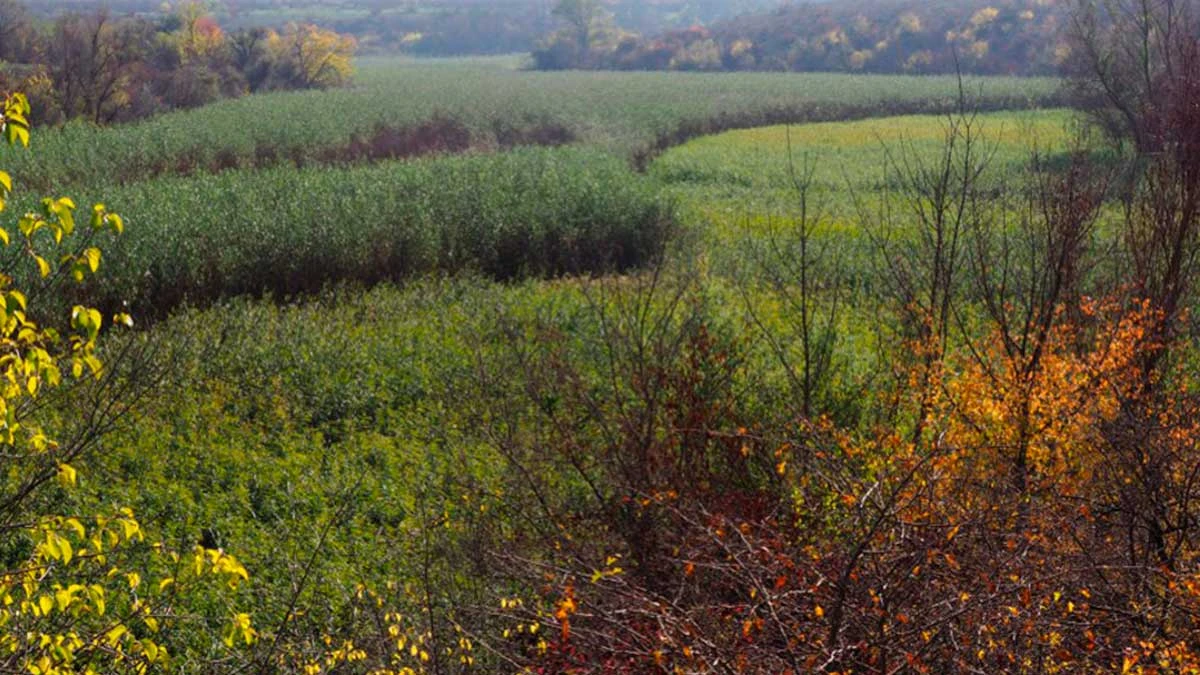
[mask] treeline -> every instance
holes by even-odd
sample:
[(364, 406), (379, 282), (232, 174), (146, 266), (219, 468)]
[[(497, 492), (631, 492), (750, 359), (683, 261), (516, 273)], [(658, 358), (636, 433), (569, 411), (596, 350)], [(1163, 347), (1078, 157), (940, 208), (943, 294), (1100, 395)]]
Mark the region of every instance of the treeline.
[[(550, 3), (519, 0), (513, 2), (445, 2), (433, 12), (427, 5), (435, 3), (419, 3), (405, 10), (374, 7), (370, 17), (353, 21), (339, 21), (332, 24), (339, 30), (362, 36), (365, 44), (378, 51), (402, 51), (419, 55), (438, 56), (483, 53), (495, 54), (531, 51), (536, 48), (539, 40), (555, 27), (555, 19), (549, 11)], [(617, 0), (603, 5), (612, 13), (616, 26), (637, 33), (655, 33), (696, 25), (705, 25), (734, 15), (738, 12), (758, 10), (777, 4), (771, 0), (746, 0), (739, 2), (724, 0)]]
[[(206, 3), (215, 18), (226, 31), (279, 26), (290, 21), (310, 22), (357, 38), (362, 53), (405, 53), (423, 56), (438, 56), (527, 52), (535, 48), (538, 41), (556, 26), (549, 10), (553, 3), (537, 0), (411, 0), (405, 3), (388, 0), (212, 0)], [(779, 4), (777, 0), (607, 0), (603, 3), (623, 29), (647, 35), (694, 25), (705, 25), (749, 11), (761, 11)], [(32, 10), (41, 17), (54, 18), (64, 10), (87, 10), (100, 4), (93, 0), (29, 0)], [(116, 13), (148, 15), (160, 12), (160, 0), (108, 0), (103, 4)]]
[(349, 81), (356, 44), (353, 38), (307, 24), (292, 23), (278, 31), (258, 28), (227, 34), (199, 0), (189, 0), (157, 14), (115, 16), (106, 9), (66, 12), (51, 20), (38, 17), (18, 0), (0, 0), (0, 91), (22, 91), (28, 95), (41, 122), (54, 124), (77, 118), (100, 124), (132, 120), (173, 109), (196, 107), (221, 99), (266, 90), (325, 88), (343, 85)]
[(563, 27), (545, 39), (534, 55), (537, 66), (544, 69), (584, 68), (647, 70), (708, 70), (844, 71), (872, 73), (950, 73), (959, 70), (982, 74), (1044, 75), (1054, 73), (1070, 53), (1061, 38), (1067, 9), (1046, 0), (969, 0), (962, 2), (918, 2), (914, 0), (871, 0), (855, 2), (790, 5), (768, 13), (752, 14), (705, 27), (695, 26), (650, 37), (619, 31), (601, 3), (570, 0), (558, 4)]

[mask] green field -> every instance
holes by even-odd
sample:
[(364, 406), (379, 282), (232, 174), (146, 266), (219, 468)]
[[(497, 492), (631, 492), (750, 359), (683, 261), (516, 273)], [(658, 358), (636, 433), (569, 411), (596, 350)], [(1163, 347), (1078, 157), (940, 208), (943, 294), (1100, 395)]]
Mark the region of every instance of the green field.
[(106, 200), (129, 221), (129, 233), (105, 248), (107, 273), (79, 291), (89, 302), (115, 308), (125, 302), (143, 318), (162, 317), (181, 304), (202, 304), (243, 294), (288, 297), (340, 281), (367, 283), (414, 278), (425, 274), (473, 271), (499, 279), (605, 272), (639, 267), (660, 254), (675, 226), (672, 202), (658, 192), (654, 182), (632, 173), (621, 160), (600, 152), (573, 148), (554, 150), (532, 148), (512, 152), (337, 168), (277, 167), (260, 171), (238, 170), (189, 178), (164, 177), (127, 186), (77, 193), (85, 203)]
[[(827, 119), (852, 111), (860, 115), (876, 107), (880, 116), (891, 110), (940, 110), (951, 106), (958, 90), (953, 77), (914, 78), (811, 74), (548, 73), (514, 70), (509, 59), (432, 61), (381, 59), (362, 62), (355, 87), (340, 91), (276, 93), (220, 102), (202, 109), (173, 113), (135, 124), (102, 130), (79, 124), (40, 135), (34, 153), (6, 157), (6, 164), (32, 188), (46, 190), (75, 185), (98, 186), (132, 182), (153, 174), (203, 171), (210, 167), (317, 161), (325, 150), (346, 145), (354, 135), (369, 134), (379, 126), (408, 127), (440, 115), (461, 121), (472, 134), (472, 145), (484, 149), (496, 146), (497, 130), (552, 124), (570, 130), (582, 144), (628, 156), (685, 123), (720, 118), (742, 118), (742, 126), (769, 115)], [(1059, 83), (1049, 79), (972, 78), (966, 88), (982, 105), (1025, 107), (1054, 96)]]
[[(543, 331), (564, 331), (566, 359), (595, 375), (611, 365), (596, 337), (603, 333), (595, 302), (625, 308), (638, 299), (637, 282), (524, 282), (509, 286), (472, 276), (375, 287), (336, 287), (295, 305), (240, 301), (180, 314), (147, 333), (174, 345), (162, 357), (183, 385), (160, 397), (131, 430), (113, 435), (81, 498), (132, 504), (165, 537), (184, 540), (206, 531), (244, 560), (253, 573), (258, 611), (278, 613), (297, 560), (315, 544), (314, 524), (339, 519), (318, 572), (327, 580), (304, 598), (316, 624), (343, 611), (353, 585), (416, 578), (425, 571), (416, 562), (430, 521), (420, 513), (439, 512), (457, 527), (438, 533), (438, 607), (485, 601), (489, 592), (461, 572), (478, 562), (454, 543), (479, 523), (478, 503), (500, 510), (521, 489), (495, 444), (490, 425), (500, 410), (532, 423), (537, 410), (519, 394), (534, 374), (520, 370), (521, 355)], [(748, 280), (745, 269), (756, 264), (745, 243), (767, 236), (747, 223), (775, 221), (785, 237), (794, 202), (788, 176), (787, 138), (794, 156), (809, 156), (818, 168), (819, 195), (838, 224), (821, 232), (853, 265), (844, 274), (874, 275), (873, 251), (855, 230), (851, 191), (866, 191), (876, 198), (889, 189), (881, 170), (903, 140), (919, 161), (936, 159), (943, 120), (936, 116), (760, 129), (696, 140), (661, 157), (636, 192), (654, 185), (678, 205), (681, 226), (698, 235), (667, 264), (675, 283), (696, 295), (691, 311), (713, 326), (748, 340), (738, 403), (763, 423), (786, 418), (791, 404), (784, 374), (767, 344), (755, 337), (751, 316), (785, 334), (788, 311), (769, 287)], [(1032, 138), (1046, 151), (1061, 146), (1072, 116), (1062, 111), (987, 115), (984, 134), (997, 145), (993, 170), (997, 179), (1024, 168)], [(836, 360), (841, 370), (829, 404), (851, 419), (862, 413), (861, 392), (870, 386), (878, 337), (867, 316), (851, 312), (839, 326)], [(308, 172), (226, 176), (195, 181), (180, 206), (212, 200), (206, 190), (227, 180), (301, 180)], [(665, 316), (673, 295), (657, 294), (647, 312)], [(382, 169), (357, 169), (344, 191), (366, 190), (362, 177)], [(322, 198), (360, 208), (330, 187)], [(353, 250), (358, 237), (347, 229), (340, 250)], [(203, 217), (187, 214), (177, 220), (199, 228)], [(137, 242), (180, 236), (165, 229)], [(205, 251), (204, 241), (194, 234), (180, 239)], [(241, 241), (234, 227), (219, 235), (225, 241)], [(306, 245), (275, 242), (285, 250), (309, 250)], [(695, 272), (699, 259), (723, 261)], [(186, 181), (161, 182), (178, 194)], [(365, 242), (393, 235), (363, 232)]]
[[(237, 553), (252, 577), (239, 599), (266, 633), (288, 624), (280, 639), (293, 664), (322, 654), (338, 639), (383, 633), (357, 589), (385, 589), (389, 607), (413, 621), (416, 633), (456, 630), (461, 621), (490, 636), (508, 628), (493, 612), (497, 598), (541, 588), (498, 567), (508, 547), (530, 554), (600, 511), (592, 477), (605, 458), (551, 453), (564, 428), (615, 453), (621, 449), (598, 419), (636, 421), (644, 386), (654, 396), (688, 387), (729, 405), (678, 412), (710, 416), (733, 429), (788, 428), (801, 414), (789, 359), (797, 356), (797, 327), (782, 283), (767, 274), (796, 259), (797, 172), (811, 166), (816, 243), (826, 254), (815, 307), (847, 306), (827, 328), (832, 373), (818, 395), (820, 409), (850, 434), (872, 430), (887, 414), (879, 395), (895, 333), (885, 326), (884, 248), (869, 229), (907, 194), (900, 168), (936, 165), (944, 145), (947, 117), (893, 113), (954, 108), (954, 79), (765, 74), (531, 73), (498, 59), (436, 62), (366, 61), (352, 90), (252, 96), (108, 130), (79, 126), (37, 134), (33, 152), (0, 156), (18, 181), (72, 193), (82, 203), (101, 198), (126, 218), (127, 234), (105, 247), (101, 277), (68, 297), (113, 308), (127, 300), (145, 330), (113, 341), (108, 357), (130, 344), (155, 346), (150, 357), (127, 367), (163, 374), (163, 385), (79, 467), (82, 488), (46, 498), (84, 513), (129, 504), (155, 537), (185, 546), (198, 540)], [(1075, 132), (1074, 111), (1030, 108), (1053, 97), (1057, 82), (1000, 78), (967, 81), (982, 107), (1021, 110), (983, 113), (975, 120), (989, 164), (980, 184), (1001, 197), (1018, 195), (1030, 185), (1032, 152), (1060, 160)], [(322, 154), (380, 126), (416, 125), (438, 115), (462, 121), (473, 139), (463, 156), (377, 162), (328, 162)], [(184, 670), (203, 672), (204, 658), (220, 652), (220, 619), (199, 618), (167, 642)], [(566, 147), (499, 149), (502, 128), (547, 123), (569, 129), (576, 139)], [(697, 131), (790, 117), (871, 119), (754, 128), (689, 139)], [(372, 644), (371, 660), (421, 670), (424, 659), (406, 649), (391, 657), (392, 636)], [(580, 398), (572, 408), (553, 393), (551, 366), (571, 373)], [(639, 173), (631, 159), (657, 143), (663, 152)], [(898, 207), (886, 223), (910, 240), (907, 216)], [(543, 512), (567, 514), (544, 528), (529, 515)], [(711, 353), (731, 374), (704, 371)], [(502, 666), (482, 655), (480, 673)]]
[[(693, 141), (656, 161), (650, 174), (669, 186), (669, 192), (687, 206), (689, 219), (718, 225), (719, 231), (765, 217), (786, 218), (796, 214), (795, 178), (812, 167), (812, 196), (836, 221), (853, 218), (856, 200), (874, 205), (898, 189), (896, 170), (910, 156), (926, 163), (937, 157), (945, 141), (947, 119), (939, 116), (907, 116), (857, 122), (839, 122), (792, 126), (777, 126), (730, 132)], [(1001, 182), (1028, 169), (1035, 152), (1052, 157), (1062, 152), (1077, 129), (1078, 117), (1068, 109), (1029, 112), (982, 114), (975, 122), (991, 167), (988, 177)]]
[[(959, 84), (952, 78), (909, 78), (814, 74), (545, 73), (516, 70), (513, 59), (409, 60), (364, 60), (356, 86), (344, 91), (298, 92), (247, 97), (103, 130), (79, 124), (38, 134), (32, 152), (5, 151), (5, 160), (27, 196), (56, 191), (104, 201), (130, 221), (131, 234), (108, 250), (114, 272), (78, 297), (112, 307), (124, 300), (146, 317), (164, 315), (181, 302), (203, 303), (244, 293), (284, 297), (337, 280), (370, 282), (411, 277), (420, 273), (472, 270), (499, 278), (581, 272), (641, 263), (662, 247), (662, 233), (673, 228), (670, 203), (681, 197), (678, 172), (693, 150), (643, 176), (621, 166), (704, 131), (774, 120), (876, 116), (912, 109), (952, 109)], [(409, 128), (432, 120), (454, 120), (468, 136), (452, 149), (473, 155), (466, 159), (423, 158), (413, 164), (383, 163), (365, 170), (366, 157), (337, 151), (386, 127)], [(1056, 81), (978, 77), (964, 87), (982, 107), (1026, 107), (1054, 96)], [(777, 159), (754, 167), (752, 157), (731, 151), (704, 200), (709, 203), (732, 185), (759, 189), (739, 174), (755, 174), (777, 186), (787, 172)], [(541, 128), (558, 129), (555, 142), (575, 138), (570, 147), (512, 155), (512, 160), (489, 160), (503, 137), (510, 144), (539, 143), (520, 134)], [(747, 193), (734, 190), (725, 206), (734, 209)], [(572, 247), (592, 254), (588, 260), (563, 250)], [(671, 185), (657, 207), (659, 182)], [(710, 214), (687, 214), (686, 219), (705, 220)]]

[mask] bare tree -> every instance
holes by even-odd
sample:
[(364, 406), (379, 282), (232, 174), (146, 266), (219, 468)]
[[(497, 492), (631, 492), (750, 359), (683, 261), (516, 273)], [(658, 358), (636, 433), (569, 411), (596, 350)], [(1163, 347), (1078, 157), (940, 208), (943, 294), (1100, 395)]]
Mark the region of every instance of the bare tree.
[(62, 16), (55, 25), (48, 46), (48, 56), (61, 108), (69, 117), (79, 115), (98, 124), (112, 121), (125, 103), (126, 87), (130, 81), (131, 71), (141, 60), (136, 40), (128, 39), (133, 36), (122, 35), (122, 26), (111, 18), (105, 9), (87, 15), (75, 13)]
[(28, 61), (34, 48), (35, 35), (28, 11), (24, 5), (17, 0), (0, 0), (0, 62), (6, 61), (19, 63)]
[(1190, 56), (1200, 35), (1200, 15), (1196, 0), (1076, 0), (1067, 31), (1071, 53), (1066, 66), (1072, 88), (1079, 100), (1090, 108), (1093, 118), (1113, 139), (1130, 141), (1139, 153), (1157, 152), (1162, 144), (1161, 112), (1168, 104), (1176, 81), (1190, 76), (1195, 64)]

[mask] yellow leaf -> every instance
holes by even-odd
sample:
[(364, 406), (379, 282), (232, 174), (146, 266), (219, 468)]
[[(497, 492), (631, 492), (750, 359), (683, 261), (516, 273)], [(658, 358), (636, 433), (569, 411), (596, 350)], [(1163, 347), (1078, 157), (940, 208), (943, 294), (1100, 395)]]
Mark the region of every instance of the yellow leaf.
[(58, 481), (65, 487), (74, 487), (77, 483), (77, 473), (75, 469), (66, 463), (58, 465)]
[(60, 589), (55, 592), (55, 602), (60, 612), (65, 611), (71, 604), (73, 600), (72, 594), (67, 589)]
[(84, 255), (89, 269), (94, 273), (98, 271), (101, 260), (101, 252), (98, 248), (92, 247), (84, 251)]

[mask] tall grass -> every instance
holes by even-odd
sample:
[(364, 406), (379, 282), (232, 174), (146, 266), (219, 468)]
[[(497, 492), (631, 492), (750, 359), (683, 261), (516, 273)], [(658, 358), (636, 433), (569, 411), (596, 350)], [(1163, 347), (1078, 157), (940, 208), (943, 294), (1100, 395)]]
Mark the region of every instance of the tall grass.
[[(776, 122), (832, 119), (851, 109), (860, 117), (869, 112), (935, 110), (952, 105), (959, 89), (955, 78), (771, 73), (714, 74), (680, 73), (527, 72), (498, 67), (491, 61), (416, 62), (409, 60), (371, 60), (364, 65), (355, 87), (339, 91), (274, 93), (224, 101), (200, 109), (169, 114), (130, 125), (98, 130), (81, 123), (39, 134), (34, 153), (10, 153), (2, 159), (28, 185), (42, 192), (71, 185), (97, 186), (131, 182), (164, 173), (185, 173), (286, 162), (304, 164), (316, 161), (382, 127), (406, 129), (438, 116), (455, 119), (470, 133), (473, 147), (485, 148), (501, 146), (504, 132), (549, 126), (566, 130), (582, 144), (628, 156), (686, 139), (718, 120), (720, 129)], [(1052, 99), (1058, 84), (1052, 79), (972, 78), (967, 89), (984, 105), (1022, 107)]]
[(345, 169), (324, 167), (237, 171), (186, 178), (163, 178), (81, 196), (84, 204), (101, 197), (126, 217), (127, 234), (105, 248), (104, 273), (80, 291), (84, 300), (110, 306), (127, 300), (141, 316), (162, 316), (181, 303), (205, 303), (225, 296), (269, 293), (281, 296), (317, 290), (327, 282), (349, 280), (368, 283), (429, 273), (474, 270), (497, 279), (620, 270), (642, 264), (662, 249), (673, 223), (671, 205), (661, 199), (651, 180), (632, 173), (621, 160), (593, 150), (571, 149), (525, 149), (509, 153), (378, 164)]

